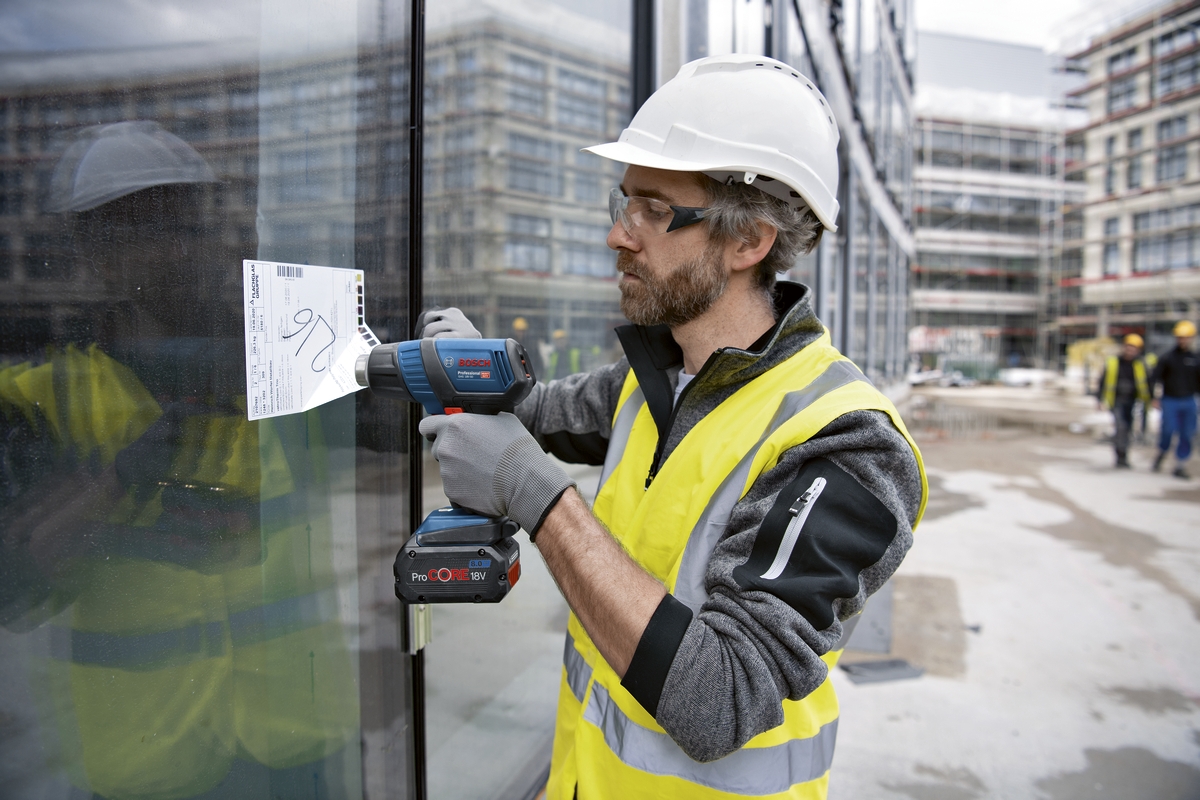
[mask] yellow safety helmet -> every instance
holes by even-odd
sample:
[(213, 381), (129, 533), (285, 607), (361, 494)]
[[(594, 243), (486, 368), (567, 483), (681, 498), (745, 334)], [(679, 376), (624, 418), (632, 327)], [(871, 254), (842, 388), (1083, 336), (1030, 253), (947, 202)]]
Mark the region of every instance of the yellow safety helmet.
[(524, 331), (528, 329), (528, 322), (524, 317), (518, 316), (513, 320), (512, 325), (513, 329), (517, 331)]
[(567, 338), (567, 332), (562, 329), (556, 329), (552, 335), (554, 339), (563, 339)]
[(1196, 326), (1190, 320), (1181, 320), (1174, 326), (1173, 335), (1177, 337), (1192, 337), (1196, 335)]
[(1144, 341), (1142, 337), (1134, 332), (1124, 337), (1123, 342), (1126, 345), (1131, 345), (1140, 348), (1144, 345)]

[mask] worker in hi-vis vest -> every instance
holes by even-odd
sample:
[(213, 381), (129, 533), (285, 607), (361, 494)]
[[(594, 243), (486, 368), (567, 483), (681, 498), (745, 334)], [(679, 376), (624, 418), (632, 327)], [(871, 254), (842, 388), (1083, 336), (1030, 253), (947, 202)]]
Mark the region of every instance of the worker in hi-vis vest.
[(26, 667), (43, 715), (47, 770), (97, 798), (185, 798), (216, 791), (222, 796), (337, 797), (343, 785), (342, 756), (359, 735), (357, 686), (334, 571), (327, 440), (320, 412), (252, 424), (246, 417), (241, 319), (217, 300), (222, 272), (239, 266), (212, 253), (214, 239), (196, 233), (204, 187), (216, 177), (194, 149), (151, 122), (106, 124), (88, 130), (66, 151), (55, 171), (50, 200), (71, 230), (77, 258), (99, 272), (109, 298), (89, 341), (57, 347), (23, 361), (0, 366), (0, 447), (6, 469), (0, 475), (0, 625), (45, 636), (49, 647), (30, 656)]
[(1129, 469), (1128, 451), (1134, 420), (1134, 405), (1139, 402), (1148, 405), (1151, 401), (1147, 367), (1140, 354), (1144, 341), (1140, 335), (1132, 333), (1124, 337), (1120, 354), (1111, 356), (1107, 360), (1096, 393), (1097, 401), (1114, 415), (1114, 433), (1113, 440), (1116, 468)]
[[(616, 251), (622, 310), (632, 324), (617, 330), (625, 355), (618, 363), (537, 386), (512, 416), (452, 415), (424, 419), (450, 500), (473, 509), (512, 517), (528, 531), (571, 607), (548, 790), (550, 800), (622, 798), (826, 797), (839, 710), (830, 677), (855, 614), (895, 571), (909, 547), (928, 494), (919, 453), (894, 407), (834, 345), (815, 313), (812, 289), (775, 279), (837, 225), (838, 131), (826, 101), (810, 80), (780, 61), (749, 55), (723, 55), (691, 62), (646, 101), (617, 142), (586, 149), (627, 165), (622, 183), (610, 193), (608, 246)], [(544, 448), (566, 460), (604, 465), (598, 495), (590, 509)], [(459, 314), (457, 335), (479, 335)]]

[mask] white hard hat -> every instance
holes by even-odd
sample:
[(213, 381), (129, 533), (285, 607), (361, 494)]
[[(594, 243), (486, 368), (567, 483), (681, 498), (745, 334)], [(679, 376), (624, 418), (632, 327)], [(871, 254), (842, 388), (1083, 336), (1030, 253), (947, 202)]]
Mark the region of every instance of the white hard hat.
[(154, 186), (170, 184), (216, 182), (216, 177), (201, 155), (182, 140), (150, 121), (127, 121), (85, 128), (66, 150), (56, 165), (52, 175), (47, 206), (50, 212), (86, 211), (131, 193)]
[(836, 232), (839, 133), (826, 99), (810, 80), (783, 62), (761, 56), (732, 54), (703, 58), (683, 65), (676, 76), (648, 98), (615, 143), (600, 144), (584, 150), (623, 163), (666, 170), (702, 172), (724, 183), (744, 181), (799, 208), (808, 205), (826, 228)]

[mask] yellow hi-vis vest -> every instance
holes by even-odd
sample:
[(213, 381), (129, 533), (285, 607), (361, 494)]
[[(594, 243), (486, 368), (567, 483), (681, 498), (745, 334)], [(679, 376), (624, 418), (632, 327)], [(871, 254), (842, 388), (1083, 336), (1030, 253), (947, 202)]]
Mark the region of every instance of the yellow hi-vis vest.
[[(1119, 366), (1119, 356), (1111, 356), (1107, 359), (1104, 384), (1103, 402), (1107, 408), (1114, 408), (1116, 400), (1116, 388)], [(1132, 363), (1136, 386), (1137, 398), (1144, 403), (1150, 403), (1151, 396), (1147, 378), (1146, 366), (1142, 358), (1135, 358)]]
[[(761, 474), (775, 466), (783, 452), (810, 439), (836, 418), (856, 410), (884, 411), (909, 442), (920, 466), (920, 455), (892, 403), (879, 393), (852, 363), (831, 346), (828, 333), (741, 388), (689, 431), (647, 489), (645, 483), (657, 444), (657, 429), (631, 370), (619, 398), (607, 458), (593, 510), (632, 557), (697, 614), (705, 600), (704, 574), (711, 554), (726, 528), (733, 508)], [(571, 800), (577, 787), (579, 799), (687, 798), (693, 800), (747, 796), (778, 798), (825, 798), (836, 732), (839, 705), (829, 678), (803, 700), (783, 700), (784, 723), (756, 736), (736, 752), (709, 764), (692, 761), (627, 690), (592, 642), (575, 615), (570, 614), (548, 792), (548, 800)], [(831, 670), (836, 664), (840, 648), (821, 657)], [(919, 515), (923, 513), (927, 488), (922, 465), (922, 500)]]
[[(329, 480), (322, 430), (314, 414), (255, 423), (235, 414), (195, 414), (186, 421), (167, 476), (178, 482), (218, 488), (233, 498), (246, 498), (256, 506), (251, 528), (232, 537), (218, 529), (203, 534), (247, 551), (195, 569), (153, 556), (117, 551), (82, 558), (74, 573), (81, 588), (70, 608), (49, 623), (49, 655), (43, 672), (32, 676), (54, 722), (60, 762), (74, 785), (109, 798), (186, 798), (202, 793), (221, 783), (238, 757), (281, 770), (316, 761), (344, 748), (358, 736), (358, 690), (333, 564), (333, 519), (320, 490)], [(131, 371), (93, 345), (82, 351), (70, 345), (39, 366), (23, 364), (0, 369), (0, 412), (23, 414), (32, 424), (45, 425), (57, 445), (108, 466), (162, 415), (162, 409)], [(167, 525), (160, 492), (139, 502), (127, 495), (103, 521), (130, 534), (169, 549), (178, 533)], [(307, 443), (301, 458), (284, 455), (288, 440)]]

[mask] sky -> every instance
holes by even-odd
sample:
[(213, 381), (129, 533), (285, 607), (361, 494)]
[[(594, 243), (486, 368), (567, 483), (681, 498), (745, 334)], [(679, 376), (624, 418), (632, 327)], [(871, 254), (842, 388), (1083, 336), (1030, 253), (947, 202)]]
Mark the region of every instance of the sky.
[(1060, 49), (1073, 50), (1085, 44), (1086, 35), (1129, 12), (1152, 7), (1159, 4), (1156, 0), (1003, 0), (914, 0), (917, 29), (1036, 46), (1054, 52)]

